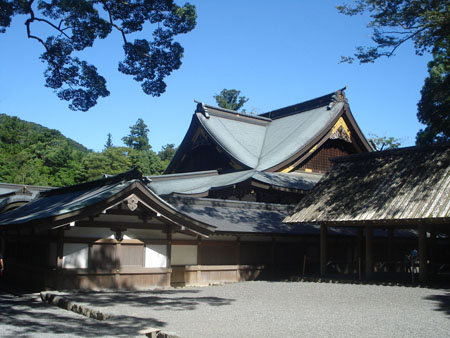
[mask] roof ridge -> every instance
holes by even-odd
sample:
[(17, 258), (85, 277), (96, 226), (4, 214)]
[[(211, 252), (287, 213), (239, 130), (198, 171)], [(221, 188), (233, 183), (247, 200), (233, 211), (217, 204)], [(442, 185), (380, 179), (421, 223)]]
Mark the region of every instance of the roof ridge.
[(242, 116), (246, 118), (258, 120), (261, 120), (270, 122), (271, 120), (270, 118), (262, 117), (264, 116), (248, 114), (243, 112), (239, 112), (232, 110), (224, 108), (214, 106), (195, 100), (193, 101), (198, 104), (196, 108), (195, 113), (199, 112), (202, 113), (208, 118), (208, 108), (211, 109), (219, 111), (225, 113), (231, 114), (235, 116)]
[(311, 110), (317, 108), (330, 105), (334, 102), (342, 101), (346, 102), (346, 97), (344, 91), (348, 88), (346, 87), (338, 90), (322, 96), (295, 104), (282, 108), (270, 111), (259, 115), (259, 116), (268, 118), (272, 119), (276, 119), (300, 113)]

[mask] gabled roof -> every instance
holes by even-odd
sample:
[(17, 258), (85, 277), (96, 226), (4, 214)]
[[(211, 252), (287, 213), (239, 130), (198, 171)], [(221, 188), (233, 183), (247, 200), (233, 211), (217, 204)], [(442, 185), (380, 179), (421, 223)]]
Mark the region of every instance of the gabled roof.
[(165, 223), (179, 226), (183, 226), (192, 231), (204, 235), (208, 235), (214, 230), (214, 226), (201, 223), (179, 212), (147, 188), (143, 182), (143, 178), (137, 170), (133, 169), (125, 173), (77, 185), (42, 192), (34, 199), (25, 205), (0, 215), (0, 229), (23, 227), (32, 227), (37, 231), (54, 228), (77, 221), (90, 216), (94, 216), (132, 197), (136, 199), (140, 205), (154, 212)]
[(262, 183), (275, 189), (298, 192), (303, 192), (311, 190), (316, 183), (320, 180), (321, 175), (309, 173), (293, 173), (289, 174), (279, 173), (268, 173), (262, 172), (252, 169), (224, 174), (220, 174), (215, 170), (199, 172), (153, 176), (147, 178), (151, 181), (147, 185), (150, 189), (158, 195), (169, 195), (173, 194), (182, 195), (202, 195), (213, 189), (228, 187), (246, 181)]
[(357, 136), (355, 140), (364, 151), (371, 151), (371, 147), (361, 132), (352, 115), (342, 89), (324, 96), (305, 102), (257, 116), (244, 114), (200, 103), (198, 104), (189, 129), (176, 154), (167, 168), (165, 173), (170, 173), (183, 156), (185, 151), (191, 146), (192, 139), (196, 131), (201, 128), (216, 145), (232, 159), (246, 169), (254, 169), (260, 171), (275, 171), (309, 151), (322, 138), (326, 136), (341, 116), (345, 116)]
[(387, 151), (354, 155), (332, 159), (334, 163), (333, 167), (306, 197), (300, 201), (293, 214), (284, 220), (289, 223), (304, 222), (326, 223), (333, 225), (351, 225), (374, 224), (386, 225), (401, 224), (416, 224), (422, 223), (433, 224), (450, 223), (450, 149), (448, 145), (421, 148), (413, 147)]

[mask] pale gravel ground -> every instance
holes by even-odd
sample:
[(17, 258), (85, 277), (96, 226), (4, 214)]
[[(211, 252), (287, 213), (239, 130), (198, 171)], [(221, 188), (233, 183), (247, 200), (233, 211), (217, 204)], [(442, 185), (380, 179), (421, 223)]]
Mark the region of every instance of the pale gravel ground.
[[(115, 315), (105, 322), (98, 322), (55, 307), (39, 303), (29, 306), (22, 304), (22, 314), (18, 311), (12, 313), (12, 318), (2, 330), (5, 314), (9, 309), (15, 311), (16, 305), (1, 308), (3, 318), (0, 322), (0, 336), (12, 337), (21, 332), (22, 336), (39, 337), (75, 337), (136, 336), (139, 329), (147, 326), (158, 327), (176, 333), (185, 338), (222, 337), (412, 337), (450, 337), (450, 290), (411, 287), (294, 282), (247, 282), (217, 286), (184, 288), (139, 292), (113, 292), (65, 293), (66, 298)], [(26, 335), (23, 326), (12, 331), (11, 327), (22, 322), (29, 323), (31, 328)], [(40, 327), (39, 320), (44, 322)]]

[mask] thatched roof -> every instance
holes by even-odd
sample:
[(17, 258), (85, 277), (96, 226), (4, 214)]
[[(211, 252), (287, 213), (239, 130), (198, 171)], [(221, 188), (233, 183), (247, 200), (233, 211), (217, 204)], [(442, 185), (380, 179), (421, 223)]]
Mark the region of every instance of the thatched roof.
[(377, 224), (383, 225), (406, 224), (416, 224), (420, 222), (438, 224), (443, 223), (450, 224), (450, 145), (422, 148), (413, 147), (373, 153), (368, 153), (332, 159), (334, 163), (332, 168), (313, 189), (296, 207), (292, 215), (286, 218), (284, 222), (295, 223), (302, 222), (309, 223), (313, 222), (334, 225), (348, 225)]

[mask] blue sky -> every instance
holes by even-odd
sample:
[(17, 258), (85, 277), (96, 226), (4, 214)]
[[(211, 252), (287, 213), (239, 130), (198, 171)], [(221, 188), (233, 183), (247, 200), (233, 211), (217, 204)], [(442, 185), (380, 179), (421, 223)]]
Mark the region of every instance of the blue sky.
[(351, 55), (357, 45), (370, 45), (370, 32), (366, 27), (368, 17), (347, 17), (338, 13), (335, 6), (343, 1), (325, 0), (318, 1), (284, 0), (276, 2), (263, 0), (227, 1), (196, 0), (190, 2), (196, 6), (198, 15), (197, 28), (177, 39), (185, 49), (183, 65), (167, 79), (167, 91), (157, 99), (141, 92), (140, 84), (117, 71), (117, 65), (123, 56), (120, 36), (116, 33), (108, 39), (96, 42), (93, 48), (83, 54), (83, 58), (95, 65), (107, 80), (111, 95), (87, 112), (74, 112), (68, 109), (68, 103), (59, 100), (51, 90), (44, 87), (44, 65), (38, 60), (43, 48), (35, 41), (27, 39), (23, 17), (16, 17), (6, 34), (0, 34), (0, 112), (56, 129), (90, 149), (102, 151), (108, 133), (112, 133), (114, 145), (122, 145), (121, 138), (129, 133), (129, 127), (142, 117), (150, 129), (149, 138), (154, 150), (158, 151), (166, 143), (179, 144), (188, 128), (195, 106), (194, 99), (215, 105), (213, 96), (224, 88), (237, 89), (250, 99), (245, 106), (246, 110), (261, 113), (314, 98), (348, 86), (346, 93), (352, 112), (365, 135), (393, 136), (401, 140), (403, 146), (414, 145), (416, 133), (421, 127), (416, 118), (417, 105), (430, 56), (416, 56), (411, 44), (402, 46), (393, 58), (380, 60), (373, 65), (339, 64), (340, 55)]

